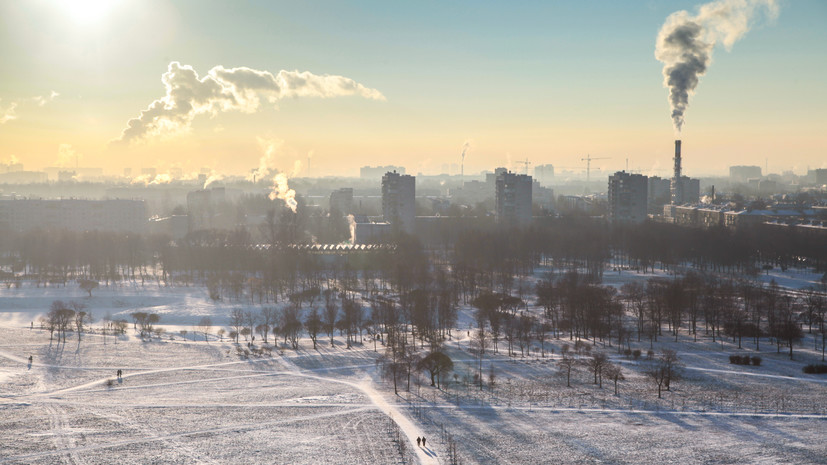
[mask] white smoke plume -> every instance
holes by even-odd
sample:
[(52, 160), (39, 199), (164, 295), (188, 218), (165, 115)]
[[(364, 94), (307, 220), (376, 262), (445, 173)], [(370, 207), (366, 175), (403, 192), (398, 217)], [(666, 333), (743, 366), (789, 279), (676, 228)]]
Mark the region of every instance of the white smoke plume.
[(655, 57), (663, 63), (664, 86), (669, 89), (669, 100), (672, 110), (671, 115), (676, 131), (680, 132), (684, 123), (684, 116), (690, 95), (694, 93), (700, 78), (706, 71), (711, 62), (713, 49), (720, 42), (728, 51), (733, 44), (748, 32), (756, 16), (763, 12), (771, 19), (777, 15), (778, 8), (775, 0), (720, 0), (702, 5), (698, 9), (698, 13), (694, 16), (683, 10), (671, 14), (659, 31), (656, 44)]
[(56, 166), (62, 168), (71, 168), (76, 167), (79, 163), (79, 159), (83, 157), (81, 154), (74, 150), (70, 144), (60, 144), (58, 151), (58, 157), (56, 162)]
[(467, 139), (463, 144), (462, 146), (461, 157), (462, 161), (464, 161), (464, 159), (472, 147), (472, 143), (471, 139)]
[(8, 106), (4, 107), (0, 106), (0, 124), (4, 124), (8, 122), (17, 118), (16, 112), (17, 104), (16, 102), (11, 102)]
[(297, 210), (297, 203), (295, 199), (296, 193), (294, 189), (289, 188), (288, 181), (288, 177), (283, 173), (277, 173), (274, 178), (273, 191), (269, 194), (269, 198), (272, 200), (280, 199), (284, 201), (287, 207), (291, 209), (295, 213)]
[(264, 153), (259, 160), (259, 166), (251, 172), (247, 179), (252, 182), (256, 182), (269, 176), (269, 174), (277, 169), (277, 156), (280, 152), (284, 144), (284, 140), (273, 138), (257, 137), (257, 142)]
[(282, 70), (276, 74), (244, 67), (226, 69), (222, 66), (217, 66), (208, 71), (204, 77), (200, 77), (193, 67), (175, 62), (171, 62), (166, 73), (161, 76), (166, 90), (166, 95), (153, 102), (136, 118), (129, 120), (118, 141), (128, 143), (136, 142), (155, 135), (172, 134), (189, 129), (191, 121), (198, 115), (205, 114), (213, 116), (222, 111), (238, 111), (250, 113), (258, 111), (262, 96), (272, 105), (284, 97), (313, 97), (326, 98), (353, 95), (376, 100), (386, 100), (378, 90), (368, 88), (346, 77), (333, 75), (316, 75), (309, 72), (289, 71)]
[(224, 175), (214, 172), (212, 172), (207, 178), (203, 186), (203, 189), (205, 189), (210, 185), (216, 182), (220, 181), (224, 179)]

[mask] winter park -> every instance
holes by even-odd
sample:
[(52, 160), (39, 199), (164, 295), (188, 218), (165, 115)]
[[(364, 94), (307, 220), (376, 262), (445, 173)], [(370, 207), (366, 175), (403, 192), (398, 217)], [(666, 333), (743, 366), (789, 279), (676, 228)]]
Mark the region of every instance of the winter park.
[(827, 464), (827, 91), (827, 4), (822, 0), (725, 0), (478, 2), (132, 0), (0, 0), (0, 410), (0, 465), (101, 464), (649, 464), (714, 465)]

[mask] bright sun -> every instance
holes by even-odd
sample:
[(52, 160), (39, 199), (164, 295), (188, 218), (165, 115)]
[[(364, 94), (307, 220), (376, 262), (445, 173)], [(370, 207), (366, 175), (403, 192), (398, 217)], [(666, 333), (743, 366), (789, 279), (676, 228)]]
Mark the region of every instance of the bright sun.
[(58, 0), (58, 3), (72, 20), (78, 23), (85, 24), (89, 24), (96, 23), (103, 19), (113, 8), (118, 2), (118, 0)]

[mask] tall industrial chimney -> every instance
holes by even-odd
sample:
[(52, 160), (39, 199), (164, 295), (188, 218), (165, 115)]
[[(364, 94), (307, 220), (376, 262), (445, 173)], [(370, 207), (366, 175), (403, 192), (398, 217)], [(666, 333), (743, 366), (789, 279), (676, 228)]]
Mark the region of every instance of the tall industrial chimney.
[(684, 203), (683, 184), (681, 177), (681, 140), (675, 140), (674, 171), (674, 172), (670, 187), (672, 200), (672, 204), (677, 205)]

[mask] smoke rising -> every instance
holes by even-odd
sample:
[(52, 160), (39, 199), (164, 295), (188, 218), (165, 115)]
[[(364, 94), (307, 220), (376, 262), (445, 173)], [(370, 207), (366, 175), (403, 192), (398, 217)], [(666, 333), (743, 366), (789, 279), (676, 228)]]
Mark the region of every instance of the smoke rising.
[(295, 213), (297, 210), (297, 203), (295, 199), (296, 191), (288, 187), (288, 177), (283, 173), (277, 173), (274, 178), (273, 191), (269, 194), (269, 198), (272, 200), (280, 199), (284, 201), (287, 207), (291, 209)]
[(316, 75), (309, 72), (289, 71), (282, 70), (275, 74), (244, 67), (226, 69), (222, 66), (213, 67), (203, 78), (189, 65), (182, 65), (178, 62), (171, 62), (161, 79), (166, 89), (166, 95), (152, 102), (137, 118), (130, 119), (117, 142), (132, 143), (157, 135), (168, 135), (188, 130), (192, 121), (197, 115), (206, 114), (213, 116), (223, 111), (237, 111), (252, 113), (259, 109), (262, 96), (271, 104), (288, 97), (313, 97), (326, 98), (353, 95), (376, 100), (386, 100), (378, 90), (368, 88), (346, 77), (331, 75)]
[(472, 147), (471, 143), (473, 142), (469, 139), (468, 139), (463, 143), (462, 147), (461, 158), (464, 162), (464, 159), (467, 154)]
[(17, 118), (16, 112), (15, 111), (17, 106), (17, 102), (12, 102), (6, 107), (0, 107), (0, 124), (4, 124), (8, 122)]
[(684, 115), (689, 102), (689, 96), (693, 94), (701, 76), (705, 73), (711, 62), (713, 49), (720, 42), (728, 51), (733, 44), (748, 32), (755, 17), (763, 12), (771, 19), (777, 15), (778, 8), (775, 0), (720, 0), (702, 5), (698, 9), (698, 13), (694, 16), (683, 10), (671, 14), (659, 31), (656, 44), (655, 57), (663, 63), (664, 87), (669, 88), (669, 100), (672, 111), (671, 115), (676, 131), (680, 132), (684, 123)]
[(71, 168), (77, 166), (82, 155), (77, 152), (73, 148), (70, 144), (60, 144), (58, 151), (58, 157), (56, 161), (56, 166), (62, 168)]

